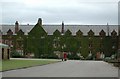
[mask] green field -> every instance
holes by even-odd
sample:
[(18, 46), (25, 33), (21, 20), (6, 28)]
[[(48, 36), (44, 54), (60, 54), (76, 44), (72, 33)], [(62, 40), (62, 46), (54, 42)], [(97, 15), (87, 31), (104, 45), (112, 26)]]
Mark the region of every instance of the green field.
[(0, 60), (0, 72), (2, 69), (2, 62)]
[[(3, 61), (2, 62), (2, 66), (0, 66), (0, 71), (4, 71), (14, 69), (23, 68), (35, 66), (46, 65), (47, 64), (59, 62), (56, 60), (57, 61), (47, 60), (5, 60)], [(1, 60), (0, 62), (1, 64)]]

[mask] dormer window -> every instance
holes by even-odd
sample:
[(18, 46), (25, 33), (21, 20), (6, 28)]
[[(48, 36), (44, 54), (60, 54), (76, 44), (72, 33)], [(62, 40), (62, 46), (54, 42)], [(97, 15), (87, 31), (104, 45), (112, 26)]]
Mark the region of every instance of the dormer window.
[(105, 36), (106, 36), (106, 34), (104, 30), (102, 29), (99, 34), (101, 38)]
[(88, 33), (88, 35), (89, 37), (94, 36), (94, 33), (91, 29)]

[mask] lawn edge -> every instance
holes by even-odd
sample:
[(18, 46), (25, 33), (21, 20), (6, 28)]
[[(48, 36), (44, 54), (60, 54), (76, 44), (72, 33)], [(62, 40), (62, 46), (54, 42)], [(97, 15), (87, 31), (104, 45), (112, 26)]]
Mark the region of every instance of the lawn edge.
[(52, 64), (58, 63), (63, 61), (58, 61), (56, 62), (50, 63), (38, 65), (30, 66), (19, 68), (6, 70), (0, 71), (0, 72), (4, 72), (13, 70), (26, 69), (27, 68), (40, 66)]

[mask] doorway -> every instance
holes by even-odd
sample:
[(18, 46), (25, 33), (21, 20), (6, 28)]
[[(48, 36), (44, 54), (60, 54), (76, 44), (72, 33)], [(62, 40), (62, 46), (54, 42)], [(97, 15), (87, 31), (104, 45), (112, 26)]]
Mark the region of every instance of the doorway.
[(10, 52), (9, 51), (11, 50), (7, 49), (7, 58), (10, 59), (10, 54), (9, 56)]
[(4, 48), (2, 48), (2, 59), (4, 59)]

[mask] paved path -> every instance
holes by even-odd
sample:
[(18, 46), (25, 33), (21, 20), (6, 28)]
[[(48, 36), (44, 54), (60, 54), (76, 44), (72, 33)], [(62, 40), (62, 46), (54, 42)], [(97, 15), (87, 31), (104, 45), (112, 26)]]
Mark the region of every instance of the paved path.
[(88, 61), (68, 60), (68, 61), (56, 63), (47, 65), (34, 67), (23, 69), (15, 70), (7, 71), (2, 73), (3, 77), (118, 77), (118, 70), (117, 68), (112, 66), (112, 65), (102, 61)]

